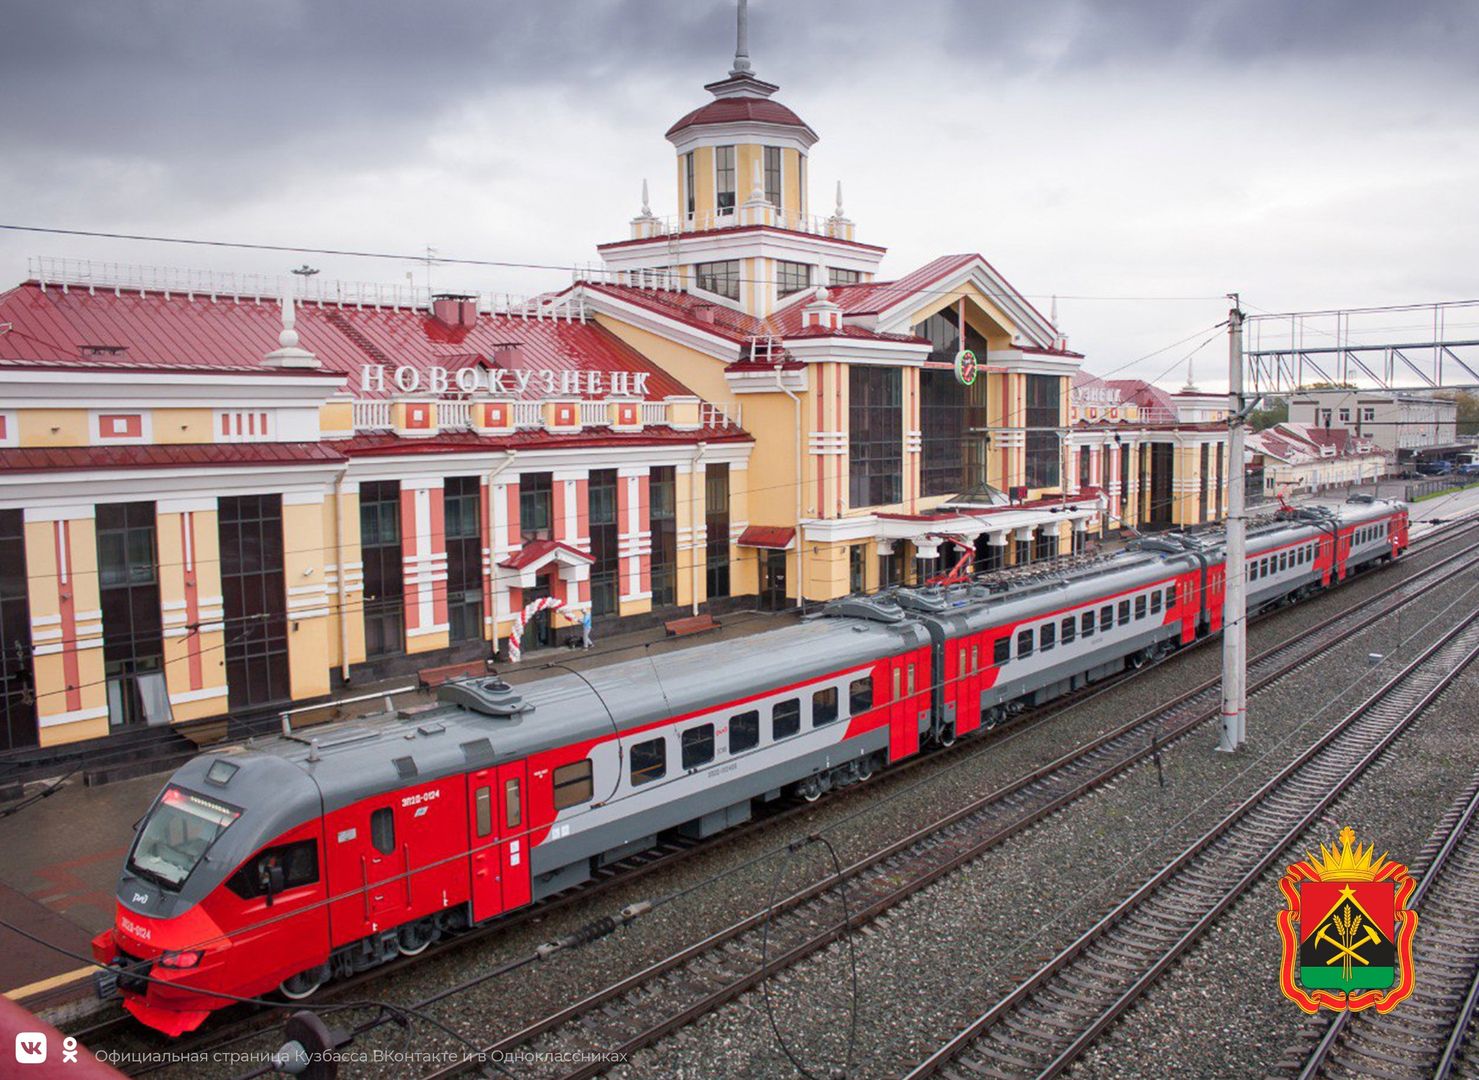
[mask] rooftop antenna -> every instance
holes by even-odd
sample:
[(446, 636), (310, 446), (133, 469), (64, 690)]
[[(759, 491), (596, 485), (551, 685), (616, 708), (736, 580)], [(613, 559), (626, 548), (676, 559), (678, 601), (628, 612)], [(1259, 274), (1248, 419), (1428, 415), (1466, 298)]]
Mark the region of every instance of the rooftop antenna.
[(737, 41), (733, 67), (730, 72), (731, 77), (737, 77), (752, 74), (752, 67), (748, 50), (748, 7), (747, 0), (738, 0), (737, 13)]

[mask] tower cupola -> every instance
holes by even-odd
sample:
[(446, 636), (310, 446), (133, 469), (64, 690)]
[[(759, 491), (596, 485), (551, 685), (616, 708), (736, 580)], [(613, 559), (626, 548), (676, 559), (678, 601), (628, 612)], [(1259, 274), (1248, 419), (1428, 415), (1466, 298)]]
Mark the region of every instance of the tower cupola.
[(755, 76), (749, 55), (747, 0), (738, 0), (736, 53), (728, 77), (705, 86), (715, 99), (680, 118), (665, 134), (678, 153), (678, 189), (680, 210), (689, 229), (723, 228), (743, 223), (738, 212), (751, 194), (751, 177), (759, 170), (766, 200), (774, 208), (774, 223), (783, 227), (799, 228), (807, 212), (806, 157), (819, 137), (795, 112), (772, 98), (779, 87)]

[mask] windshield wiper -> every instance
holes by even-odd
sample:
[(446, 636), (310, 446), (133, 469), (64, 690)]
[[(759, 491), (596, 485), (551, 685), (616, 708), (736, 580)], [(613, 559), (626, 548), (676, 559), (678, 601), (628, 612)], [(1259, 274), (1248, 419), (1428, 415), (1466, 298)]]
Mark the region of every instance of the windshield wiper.
[(158, 885), (170, 891), (178, 891), (181, 882), (173, 882), (156, 871), (149, 870), (141, 866), (135, 860), (130, 860), (127, 866), (128, 870), (136, 876), (141, 877)]

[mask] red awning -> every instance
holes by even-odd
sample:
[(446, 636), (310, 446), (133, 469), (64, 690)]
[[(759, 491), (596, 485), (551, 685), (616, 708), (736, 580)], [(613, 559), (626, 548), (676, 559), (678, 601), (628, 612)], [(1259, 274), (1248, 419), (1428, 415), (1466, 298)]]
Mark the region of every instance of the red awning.
[(774, 549), (786, 549), (790, 547), (795, 535), (795, 529), (787, 527), (749, 526), (743, 532), (737, 541), (740, 546)]

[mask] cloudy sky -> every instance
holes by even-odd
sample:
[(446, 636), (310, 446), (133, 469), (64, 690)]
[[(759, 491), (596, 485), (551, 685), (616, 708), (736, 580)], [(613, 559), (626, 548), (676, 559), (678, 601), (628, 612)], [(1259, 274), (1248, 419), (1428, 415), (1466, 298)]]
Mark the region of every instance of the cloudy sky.
[[(1239, 289), (1255, 312), (1479, 296), (1479, 6), (1469, 0), (1122, 0), (751, 0), (754, 67), (822, 137), (811, 158), (813, 209), (828, 209), (837, 178), (861, 239), (890, 247), (884, 271), (895, 276), (941, 253), (978, 250), (1043, 309), (1057, 293), (1062, 326), (1095, 372), (1117, 368), (1222, 320), (1226, 292)], [(594, 244), (624, 237), (647, 176), (655, 213), (675, 211), (673, 152), (661, 135), (678, 116), (709, 99), (701, 85), (726, 73), (733, 49), (733, 0), (8, 0), (0, 46), (0, 97), (7, 105), (0, 169), (0, 222), (390, 252), (566, 265), (595, 259)], [(29, 254), (280, 273), (303, 259), (288, 255), (0, 232), (0, 287), (23, 279)], [(437, 285), (532, 292), (569, 282), (568, 271), (437, 268)], [(412, 262), (311, 256), (327, 277), (401, 282)], [(1205, 333), (1124, 371), (1180, 381), (1186, 353)], [(1198, 354), (1200, 380), (1217, 383), (1227, 352), (1218, 340)]]

